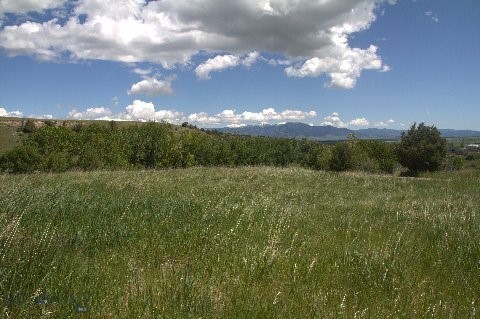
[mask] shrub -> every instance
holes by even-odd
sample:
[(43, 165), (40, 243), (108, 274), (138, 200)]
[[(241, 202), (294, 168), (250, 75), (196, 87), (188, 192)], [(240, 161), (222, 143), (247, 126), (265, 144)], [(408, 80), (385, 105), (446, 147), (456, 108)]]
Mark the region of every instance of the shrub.
[(475, 156), (472, 154), (470, 153), (464, 158), (468, 161), (473, 161), (475, 160)]
[(463, 168), (463, 162), (461, 158), (461, 157), (453, 155), (447, 157), (446, 158), (443, 165), (443, 169), (447, 171), (455, 171), (459, 170)]
[(355, 153), (355, 161), (359, 167), (366, 171), (373, 172), (393, 173), (395, 167), (398, 163), (395, 151), (395, 145), (381, 141), (371, 140), (361, 140), (356, 142)]
[(177, 160), (174, 150), (174, 133), (172, 128), (168, 124), (164, 123), (149, 122), (136, 127), (130, 128), (130, 140), (131, 150), (130, 161), (132, 165), (148, 168), (155, 168), (172, 167), (173, 163)]
[(29, 120), (26, 121), (22, 129), (23, 132), (26, 133), (32, 133), (36, 130), (36, 126), (34, 121), (29, 119)]
[(336, 144), (332, 149), (331, 157), (329, 161), (329, 166), (330, 170), (337, 171), (341, 171), (350, 170), (354, 168), (353, 153), (353, 148), (351, 144), (347, 142), (342, 142)]
[(11, 173), (29, 173), (34, 171), (41, 167), (42, 159), (41, 155), (35, 147), (28, 145), (22, 145), (14, 148), (6, 152), (0, 159), (0, 170)]
[(48, 171), (55, 172), (63, 172), (67, 171), (70, 167), (70, 157), (68, 153), (66, 152), (55, 152), (50, 154), (49, 155), (49, 156), (45, 158), (43, 168)]
[(23, 143), (26, 145), (30, 145), (34, 147), (38, 150), (41, 155), (48, 155), (52, 153), (63, 152), (70, 152), (73, 145), (76, 145), (72, 131), (65, 127), (43, 126), (35, 131), (34, 133), (29, 135), (28, 139)]
[(446, 141), (435, 126), (428, 127), (423, 123), (421, 123), (417, 126), (415, 122), (407, 132), (402, 133), (400, 144), (398, 145), (397, 152), (399, 163), (413, 172), (430, 171), (436, 171), (440, 169), (445, 158), (446, 154)]
[(313, 152), (313, 156), (314, 158), (313, 165), (310, 167), (318, 170), (326, 170), (329, 168), (329, 164), (331, 157), (331, 149), (328, 147), (322, 146), (318, 146), (320, 147), (315, 148)]

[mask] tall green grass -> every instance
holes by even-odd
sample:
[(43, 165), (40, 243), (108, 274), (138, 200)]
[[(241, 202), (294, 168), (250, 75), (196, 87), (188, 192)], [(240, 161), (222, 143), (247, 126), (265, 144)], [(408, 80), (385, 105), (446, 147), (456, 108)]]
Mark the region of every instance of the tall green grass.
[(72, 317), (111, 318), (469, 318), (480, 316), (480, 174), (473, 172), (436, 175), (421, 179), (316, 172), (295, 168), (259, 168), (198, 168), (160, 171), (67, 173), (62, 174), (0, 175), (0, 308), (4, 318), (61, 318)]

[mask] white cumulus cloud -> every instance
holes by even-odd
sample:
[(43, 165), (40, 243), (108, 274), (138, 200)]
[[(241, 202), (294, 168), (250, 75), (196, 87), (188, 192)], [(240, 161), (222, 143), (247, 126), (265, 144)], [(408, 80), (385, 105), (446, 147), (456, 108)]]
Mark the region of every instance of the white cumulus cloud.
[[(350, 88), (354, 87), (363, 70), (388, 71), (375, 47), (357, 48), (350, 46), (349, 38), (352, 34), (366, 30), (375, 21), (379, 6), (396, 2), (391, 0), (341, 0), (336, 1), (280, 0), (238, 0), (234, 1), (216, 0), (164, 0), (160, 1), (132, 0), (80, 0), (67, 2), (71, 10), (58, 10), (60, 16), (47, 21), (31, 18), (27, 21), (0, 28), (0, 46), (9, 56), (29, 55), (41, 60), (103, 60), (130, 63), (148, 62), (167, 68), (191, 63), (193, 57), (206, 54), (209, 58), (194, 70), (200, 79), (209, 79), (210, 73), (239, 65), (252, 66), (262, 52), (275, 54), (281, 57), (271, 63), (279, 66), (281, 61), (291, 61), (295, 63), (284, 71), (289, 76), (296, 77), (329, 75), (331, 87)], [(42, 11), (51, 8), (57, 8), (68, 1), (62, 0), (1, 0), (0, 12)]]
[(146, 76), (152, 73), (152, 69), (150, 68), (145, 69), (139, 68), (135, 68), (131, 71), (134, 73), (139, 75)]
[(220, 124), (221, 120), (217, 117), (211, 116), (208, 113), (204, 112), (200, 112), (198, 113), (194, 113), (189, 115), (187, 118), (189, 122), (205, 124)]
[(359, 118), (352, 120), (349, 122), (349, 126), (354, 126), (359, 127), (363, 126), (361, 127), (369, 126), (369, 121), (363, 117), (364, 118)]
[(128, 92), (129, 95), (136, 94), (145, 94), (149, 96), (168, 95), (173, 93), (172, 83), (175, 77), (169, 77), (164, 80), (159, 80), (155, 78), (145, 76), (143, 80), (137, 83), (133, 84), (131, 88)]
[(396, 123), (396, 121), (392, 119), (390, 119), (386, 121), (379, 121), (374, 123), (373, 125), (376, 127), (383, 127), (385, 128), (390, 126), (391, 125)]
[(97, 119), (103, 117), (110, 116), (112, 113), (110, 109), (109, 108), (101, 107), (95, 107), (93, 108), (88, 108), (86, 111), (82, 112), (77, 111), (77, 109), (73, 109), (68, 113), (68, 117), (69, 119), (80, 120), (90, 120)]
[(371, 45), (367, 50), (357, 49), (352, 49), (345, 45), (337, 47), (338, 51), (334, 57), (330, 57), (321, 58), (315, 57), (308, 60), (300, 66), (295, 67), (290, 65), (285, 71), (288, 77), (317, 77), (323, 74), (328, 74), (331, 79), (330, 86), (339, 88), (348, 89), (355, 87), (357, 79), (360, 77), (361, 73), (364, 69), (373, 69), (385, 72), (389, 70), (389, 66), (382, 66), (382, 62), (376, 53), (378, 47)]
[(250, 67), (257, 62), (257, 61), (260, 57), (260, 56), (259, 52), (255, 51), (251, 51), (245, 58), (243, 58), (241, 63), (245, 66), (248, 67)]
[(126, 107), (124, 113), (118, 114), (116, 116), (121, 119), (126, 120), (149, 121), (157, 120), (158, 121), (164, 120), (168, 122), (175, 123), (180, 122), (183, 118), (183, 113), (170, 110), (156, 110), (154, 104), (150, 102), (146, 102), (139, 100), (134, 100), (132, 104)]
[(218, 125), (222, 124), (233, 125), (237, 127), (240, 125), (275, 122), (288, 120), (293, 121), (300, 121), (309, 118), (313, 118), (317, 116), (316, 111), (308, 111), (292, 110), (288, 109), (278, 113), (274, 108), (267, 108), (259, 112), (255, 112), (245, 111), (237, 114), (235, 110), (227, 109), (215, 115), (210, 115), (205, 112), (195, 113), (188, 116), (188, 121), (190, 122), (202, 124), (214, 124)]
[(27, 14), (28, 12), (41, 11), (48, 9), (51, 9), (59, 7), (66, 3), (69, 0), (8, 0), (0, 0), (0, 16), (5, 13)]
[(338, 113), (336, 112), (335, 112), (330, 115), (323, 118), (323, 123), (322, 121), (321, 125), (328, 125), (336, 127), (346, 127), (347, 125), (347, 124), (343, 122), (340, 118)]
[[(333, 112), (333, 113), (323, 118), (323, 123), (322, 121), (321, 125), (328, 125), (336, 127), (345, 128), (350, 127), (354, 128), (355, 127), (366, 127), (370, 126), (371, 123), (364, 117), (353, 119), (349, 121), (345, 121), (341, 119), (339, 113), (335, 112)], [(393, 123), (395, 122), (390, 122)]]
[(78, 120), (107, 120), (130, 121), (158, 121), (165, 120), (165, 121), (178, 124), (184, 119), (183, 113), (171, 110), (156, 110), (154, 103), (138, 100), (134, 100), (131, 104), (127, 106), (123, 112), (114, 114), (109, 108), (101, 107), (88, 108), (86, 111), (77, 111), (75, 108), (68, 113), (68, 118)]
[(155, 119), (155, 108), (154, 104), (150, 102), (146, 102), (139, 100), (134, 100), (132, 104), (126, 107), (125, 112), (124, 118), (130, 120), (151, 121)]
[(302, 120), (308, 118), (313, 118), (317, 116), (317, 113), (314, 111), (305, 112), (297, 110), (290, 110), (288, 109), (280, 113), (281, 119), (284, 120)]
[(4, 108), (1, 108), (0, 106), (0, 117), (22, 117), (23, 115), (23, 113), (22, 112), (17, 110), (18, 111), (8, 111)]
[(238, 65), (240, 60), (237, 56), (231, 55), (224, 55), (222, 56), (216, 56), (215, 58), (209, 59), (205, 62), (199, 65), (195, 70), (197, 77), (202, 80), (210, 79), (210, 72), (218, 72), (228, 68), (234, 67)]
[(237, 56), (233, 55), (220, 55), (213, 58), (209, 59), (205, 62), (199, 65), (195, 70), (196, 74), (199, 79), (204, 80), (210, 79), (210, 72), (220, 72), (226, 69), (235, 67), (241, 64), (246, 67), (249, 68), (255, 64), (261, 57), (259, 51), (253, 51), (241, 58)]

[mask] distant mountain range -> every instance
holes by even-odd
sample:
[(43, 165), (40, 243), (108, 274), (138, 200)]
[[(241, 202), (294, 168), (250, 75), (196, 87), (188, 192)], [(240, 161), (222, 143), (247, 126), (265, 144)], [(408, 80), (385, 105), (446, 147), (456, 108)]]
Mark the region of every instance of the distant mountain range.
[[(324, 141), (330, 141), (345, 140), (351, 132), (361, 139), (379, 139), (394, 140), (399, 139), (403, 130), (370, 128), (366, 129), (352, 130), (345, 128), (340, 128), (327, 125), (325, 126), (311, 126), (307, 124), (295, 122), (289, 122), (284, 124), (264, 125), (252, 125), (236, 128), (228, 128), (228, 127), (216, 129), (221, 132), (236, 133), (242, 135), (263, 136), (274, 137), (297, 138), (301, 139), (303, 138)], [(439, 129), (443, 137), (450, 138), (480, 137), (480, 131), (444, 129)]]

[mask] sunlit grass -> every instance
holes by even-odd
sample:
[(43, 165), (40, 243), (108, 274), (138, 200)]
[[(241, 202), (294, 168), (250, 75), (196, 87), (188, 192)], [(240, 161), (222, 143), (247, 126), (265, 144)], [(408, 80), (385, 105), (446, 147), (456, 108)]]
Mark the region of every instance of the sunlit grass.
[(398, 317), (472, 318), (479, 315), (480, 292), (480, 191), (479, 174), (474, 172), (431, 175), (421, 179), (316, 172), (295, 168), (262, 168), (196, 168), (181, 170), (17, 175), (0, 175), (0, 286), (2, 315), (7, 318), (32, 317), (70, 317), (87, 310), (86, 316), (101, 318), (315, 318), (375, 318)]

